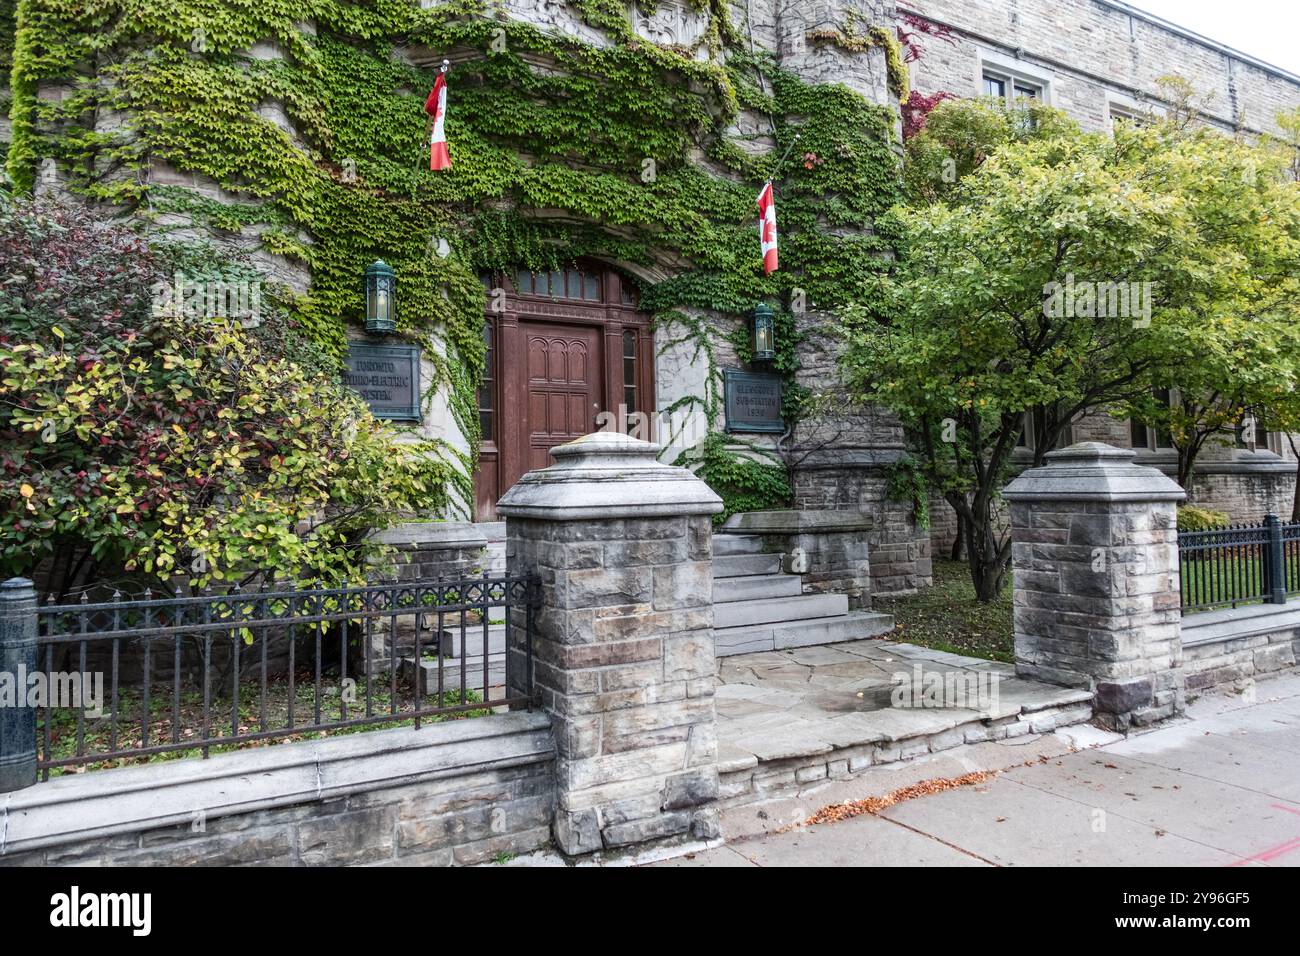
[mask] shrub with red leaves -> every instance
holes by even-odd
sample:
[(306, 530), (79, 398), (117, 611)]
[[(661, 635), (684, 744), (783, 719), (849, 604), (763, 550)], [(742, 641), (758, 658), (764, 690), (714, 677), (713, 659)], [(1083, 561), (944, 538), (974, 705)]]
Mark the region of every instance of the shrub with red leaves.
[(923, 130), (929, 113), (942, 101), (955, 98), (953, 93), (943, 91), (927, 96), (913, 89), (908, 99), (901, 107), (903, 140), (908, 140)]

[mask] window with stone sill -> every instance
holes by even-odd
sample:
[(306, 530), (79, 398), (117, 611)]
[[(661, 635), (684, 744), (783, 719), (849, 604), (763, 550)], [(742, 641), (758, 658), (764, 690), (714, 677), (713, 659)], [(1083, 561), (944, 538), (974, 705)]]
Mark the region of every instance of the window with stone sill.
[(983, 95), (1003, 100), (1009, 105), (1014, 105), (1018, 99), (1045, 100), (1045, 89), (1042, 84), (1019, 78), (992, 70), (986, 68), (983, 73)]
[(1109, 111), (1109, 128), (1113, 134), (1118, 124), (1128, 124), (1139, 127), (1149, 125), (1150, 121), (1149, 116), (1123, 109), (1112, 105)]
[(1272, 449), (1271, 433), (1258, 427), (1257, 422), (1253, 417), (1247, 416), (1234, 427), (1234, 445), (1239, 450), (1255, 451), (1262, 450), (1268, 451)]
[[(1162, 429), (1148, 425), (1135, 419), (1130, 419), (1130, 440), (1132, 449), (1153, 451), (1170, 450), (1175, 448), (1170, 433)], [(1173, 393), (1167, 389), (1155, 389), (1152, 394), (1158, 402), (1169, 407), (1173, 400)]]

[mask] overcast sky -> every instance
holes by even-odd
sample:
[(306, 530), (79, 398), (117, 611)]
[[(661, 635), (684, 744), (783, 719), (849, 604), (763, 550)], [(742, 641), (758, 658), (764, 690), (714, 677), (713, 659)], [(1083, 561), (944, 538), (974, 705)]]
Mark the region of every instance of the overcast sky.
[(1233, 0), (1229, 3), (1219, 0), (1125, 0), (1133, 6), (1296, 74), (1300, 74), (1300, 3), (1295, 0)]

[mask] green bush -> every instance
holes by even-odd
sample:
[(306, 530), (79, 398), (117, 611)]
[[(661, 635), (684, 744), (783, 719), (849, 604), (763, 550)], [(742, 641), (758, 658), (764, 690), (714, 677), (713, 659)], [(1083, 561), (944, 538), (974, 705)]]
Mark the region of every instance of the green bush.
[(131, 232), (79, 207), (23, 202), (0, 206), (0, 271), (9, 278), (0, 289), (0, 570), (28, 575), (51, 558), (57, 592), (80, 580), (134, 578), (154, 586), (241, 581), (260, 575), (330, 584), (358, 581), (381, 550), (368, 535), (408, 514), (444, 505), (447, 467), (419, 443), (395, 445), (396, 434), (322, 366), (293, 360), (295, 330), (281, 316), (269, 314), (258, 329), (170, 304), (168, 262)]
[(1230, 517), (1227, 513), (1215, 510), (1189, 505), (1179, 507), (1177, 513), (1177, 530), (1181, 532), (1191, 532), (1213, 530), (1227, 527), (1230, 522)]

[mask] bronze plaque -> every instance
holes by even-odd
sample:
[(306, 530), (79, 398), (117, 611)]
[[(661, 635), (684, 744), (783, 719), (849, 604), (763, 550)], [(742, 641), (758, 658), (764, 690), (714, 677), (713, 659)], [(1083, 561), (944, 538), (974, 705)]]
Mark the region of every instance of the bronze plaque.
[(728, 432), (784, 433), (786, 427), (781, 416), (782, 394), (782, 380), (778, 374), (749, 372), (736, 369), (724, 369), (724, 389), (726, 428)]
[(420, 406), (420, 348), (414, 345), (378, 345), (362, 342), (351, 342), (345, 361), (344, 382), (361, 396), (377, 418), (401, 421), (420, 421), (422, 417)]

